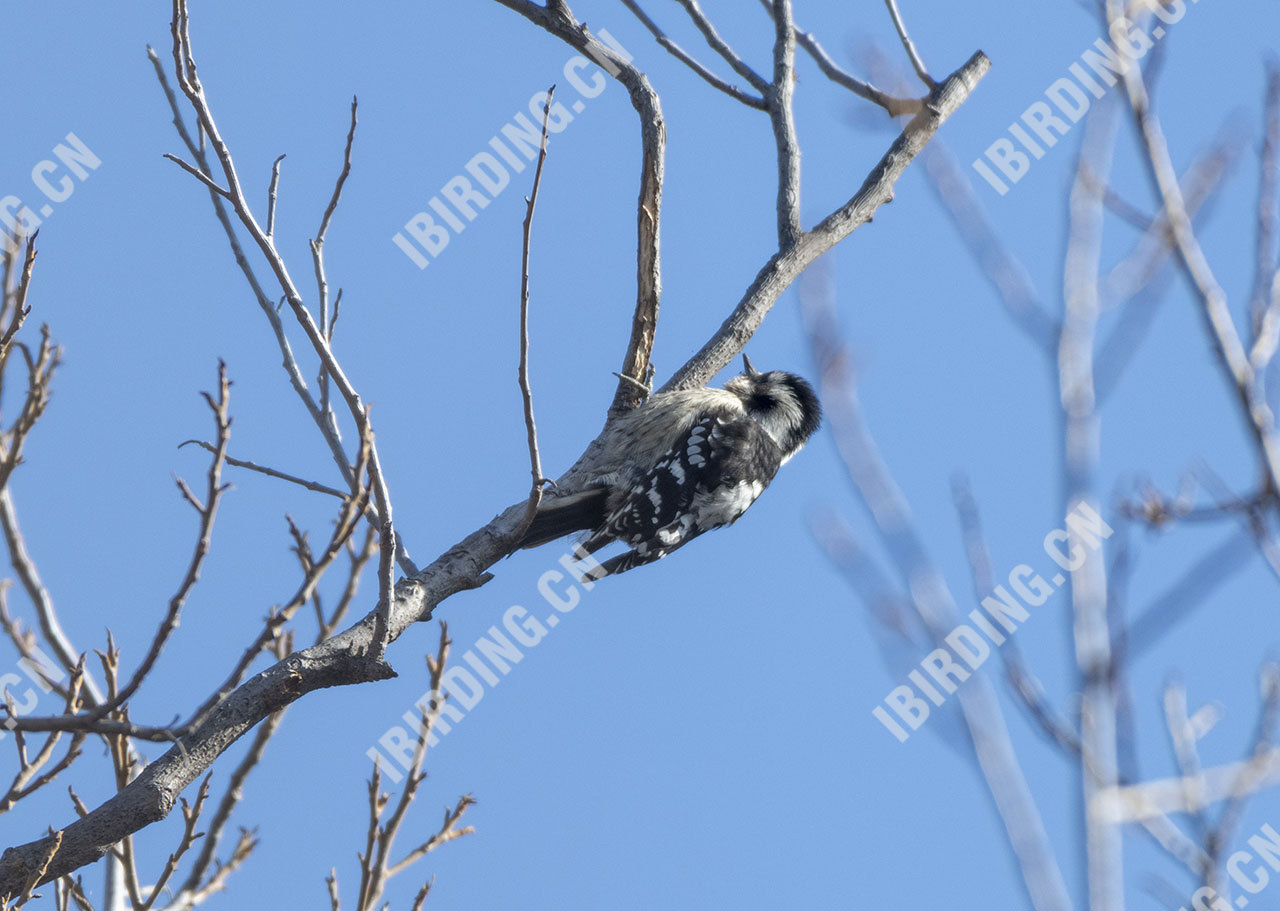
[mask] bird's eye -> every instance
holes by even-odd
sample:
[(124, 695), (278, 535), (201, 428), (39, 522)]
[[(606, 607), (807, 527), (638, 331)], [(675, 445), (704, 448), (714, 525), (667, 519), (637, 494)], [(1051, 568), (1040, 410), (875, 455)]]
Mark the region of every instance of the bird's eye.
[(774, 397), (770, 393), (758, 392), (751, 397), (749, 406), (750, 410), (760, 412), (768, 411), (774, 408), (776, 404)]

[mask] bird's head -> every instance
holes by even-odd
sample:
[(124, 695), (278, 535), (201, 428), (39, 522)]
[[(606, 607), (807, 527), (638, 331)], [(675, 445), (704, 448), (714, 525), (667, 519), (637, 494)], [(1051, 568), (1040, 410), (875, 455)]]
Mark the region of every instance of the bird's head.
[(755, 370), (749, 359), (743, 355), (744, 372), (728, 381), (724, 388), (740, 398), (749, 415), (757, 421), (782, 450), (784, 462), (800, 450), (821, 422), (821, 408), (814, 390), (806, 380), (792, 373), (778, 370), (765, 372)]

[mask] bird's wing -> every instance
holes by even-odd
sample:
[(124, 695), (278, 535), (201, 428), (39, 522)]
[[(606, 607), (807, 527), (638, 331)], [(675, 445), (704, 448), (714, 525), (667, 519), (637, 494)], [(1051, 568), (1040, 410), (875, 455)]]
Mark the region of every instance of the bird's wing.
[(782, 462), (781, 452), (756, 421), (744, 415), (720, 412), (704, 415), (685, 432), (671, 452), (649, 469), (610, 515), (603, 529), (586, 544), (588, 551), (614, 538), (632, 546), (631, 551), (602, 563), (604, 572), (616, 573), (657, 560), (709, 530), (736, 521), (761, 493)]

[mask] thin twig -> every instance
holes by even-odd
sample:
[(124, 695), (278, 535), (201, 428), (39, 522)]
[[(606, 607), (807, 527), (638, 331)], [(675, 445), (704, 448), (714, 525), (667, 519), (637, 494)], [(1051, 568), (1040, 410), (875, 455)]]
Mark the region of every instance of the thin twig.
[(743, 78), (762, 95), (768, 95), (769, 83), (740, 57), (719, 34), (701, 8), (697, 0), (677, 0), (689, 16), (691, 20), (703, 35), (708, 45)]
[[(1254, 778), (1261, 770), (1262, 766), (1249, 763), (1244, 766), (1225, 800), (1217, 822), (1206, 835), (1207, 852), (1210, 857), (1209, 869), (1215, 869), (1240, 822), (1249, 798), (1256, 790)], [(1250, 759), (1258, 759), (1274, 749), (1277, 723), (1280, 718), (1280, 666), (1270, 662), (1263, 669), (1260, 675), (1262, 698), (1254, 739), (1250, 751)]]
[(381, 770), (376, 761), (369, 783), (369, 820), (364, 850), (361, 854), (361, 879), (355, 911), (375, 911), (388, 881), (440, 846), (456, 838), (474, 833), (473, 827), (457, 825), (465, 813), (476, 801), (469, 795), (461, 796), (452, 809), (447, 808), (440, 829), (394, 864), (390, 859), (392, 849), (427, 774), (422, 767), (434, 723), (442, 707), (442, 680), (451, 644), (445, 623), (441, 621), (439, 641), (435, 656), (428, 654), (426, 658), (430, 682), (430, 703), (421, 707), (422, 715), (406, 780), (386, 822), (381, 822), (391, 798), (381, 791)]
[[(312, 491), (343, 499), (349, 496), (349, 492), (345, 492), (331, 487), (246, 460), (240, 459), (227, 455), (224, 459), (228, 465), (253, 471), (297, 485)], [(191, 439), (179, 444), (178, 448), (188, 445), (193, 444), (212, 453), (216, 453), (216, 448), (206, 441)]]
[(323, 246), (330, 223), (340, 201), (342, 192), (346, 181), (350, 174), (352, 165), (352, 153), (357, 124), (358, 100), (354, 95), (350, 107), (350, 124), (344, 147), (342, 168), (336, 181), (330, 200), (323, 213), (320, 225), (315, 237), (315, 241), (318, 245)]
[[(320, 329), (326, 340), (332, 345), (333, 329), (336, 318), (338, 300), (334, 305), (334, 316), (330, 318), (328, 285), (323, 256), (323, 249), (329, 225), (339, 203), (343, 188), (351, 170), (352, 152), (357, 124), (358, 100), (353, 96), (350, 112), (350, 125), (344, 148), (343, 163), (330, 200), (323, 213), (319, 229), (311, 244), (319, 307)], [(330, 403), (330, 375), (322, 361), (317, 380), (319, 392), (319, 408), (334, 434), (338, 433), (337, 422)], [(340, 288), (338, 298), (342, 297)]]
[(259, 725), (249, 748), (233, 770), (205, 834), (201, 848), (178, 894), (196, 894), (209, 887), (210, 882), (202, 882), (211, 867), (223, 867), (217, 861), (217, 850), (219, 842), (233, 811), (243, 797), (243, 787), (250, 773), (260, 762), (270, 741), (279, 728), (285, 712), (281, 711), (271, 715)]
[(765, 110), (767, 106), (764, 98), (745, 91), (719, 77), (670, 38), (640, 6), (635, 0), (622, 0), (623, 4), (633, 13), (650, 32), (661, 46), (691, 69), (696, 74), (715, 88), (744, 104), (755, 109)]
[(258, 655), (275, 640), (283, 627), (301, 607), (309, 602), (322, 576), (346, 546), (368, 504), (371, 490), (366, 482), (371, 444), (368, 426), (357, 454), (355, 478), (357, 482), (339, 510), (329, 542), (319, 557), (314, 562), (291, 599), (268, 617), (261, 631), (244, 651), (224, 683), (194, 712), (190, 721), (184, 726), (184, 730), (194, 728), (237, 687)]
[[(229, 152), (218, 131), (198, 79), (190, 43), (189, 18), (185, 0), (173, 0), (172, 58), (179, 87), (196, 115), (199, 144), (190, 135), (158, 54), (149, 46), (147, 52), (173, 115), (173, 123), (180, 137), (204, 172), (212, 173), (208, 150), (212, 148), (228, 181), (227, 196), (212, 190), (210, 198), (237, 262), (270, 325), (283, 357), (283, 364), (292, 387), (322, 435), (345, 481), (351, 484), (353, 468), (345, 452), (330, 411), (320, 408), (306, 384), (273, 299), (267, 295), (244, 251), (227, 208), (229, 202), (235, 216), (263, 252), (294, 313), (320, 358), (336, 379), (357, 424), (364, 420), (364, 410), (329, 349), (327, 336), (318, 329), (301, 300), (283, 260), (250, 211)], [(396, 558), (405, 573), (412, 575), (419, 571), (398, 536), (394, 537)], [(375, 484), (378, 515), (385, 510), (380, 496), (384, 483)], [(376, 449), (372, 460), (377, 480), (382, 481)]]
[(367, 529), (362, 547), (356, 548), (348, 544), (346, 548), (350, 562), (347, 574), (347, 581), (335, 607), (327, 619), (323, 616), (318, 617), (318, 626), (315, 644), (325, 641), (330, 637), (345, 617), (358, 592), (360, 579), (364, 568), (368, 562), (379, 549), (378, 530), (370, 524)]
[[(819, 369), (820, 393), (846, 474), (871, 517), (916, 615), (938, 644), (955, 627), (957, 608), (947, 583), (927, 555), (905, 498), (888, 470), (863, 417), (834, 318), (834, 305), (827, 295), (801, 293), (801, 303), (810, 345)], [(1064, 911), (1072, 906), (1032, 792), (1014, 751), (999, 698), (985, 675), (974, 675), (956, 695), (973, 744), (974, 756), (998, 811), (1032, 903), (1038, 911)]]
[(35, 243), (39, 233), (38, 229), (26, 239), (24, 260), (20, 278), (13, 299), (13, 310), (10, 322), (0, 337), (0, 364), (4, 363), (10, 345), (30, 312), (30, 307), (26, 304), (37, 254)]
[(269, 238), (273, 238), (275, 221), (278, 187), (281, 169), (281, 163), (287, 155), (281, 154), (274, 160), (269, 184), (266, 226), (266, 233)]
[(184, 827), (180, 842), (174, 852), (170, 854), (155, 883), (151, 886), (149, 896), (145, 902), (135, 908), (139, 911), (149, 911), (161, 895), (166, 884), (177, 868), (179, 861), (202, 835), (195, 830), (209, 793), (209, 786), (212, 773), (208, 773), (203, 781), (198, 791), (194, 805), (190, 805), (185, 798), (180, 798)]
[[(267, 260), (298, 324), (302, 329), (320, 362), (342, 397), (368, 451), (367, 468), (370, 486), (377, 508), (384, 552), (379, 571), (381, 598), (375, 614), (375, 639), (368, 656), (373, 663), (382, 664), (389, 637), (388, 615), (394, 584), (394, 564), (397, 558), (410, 564), (394, 530), (389, 489), (373, 437), (369, 411), (332, 351), (327, 334), (317, 323), (303, 301), (285, 261), (265, 235), (248, 205), (228, 147), (215, 122), (197, 73), (192, 51), (186, 0), (174, 0), (173, 53), (179, 86), (188, 100), (220, 164), (235, 214)], [(325, 229), (340, 196), (345, 173), (340, 177), (332, 200), (321, 225)], [(355, 102), (353, 100), (353, 121), (349, 139), (353, 139)], [(322, 424), (326, 419), (321, 413), (318, 417)]]
[(898, 9), (896, 0), (884, 0), (891, 16), (896, 31), (915, 71), (921, 81), (932, 90), (937, 84), (928, 73), (926, 68), (916, 48), (909, 35), (902, 17)]
[(6, 434), (7, 440), (0, 439), (0, 489), (5, 488), (12, 473), (22, 461), (22, 454), (26, 441), (48, 406), (52, 392), (52, 382), (55, 372), (61, 364), (61, 348), (52, 343), (49, 327), (42, 324), (40, 342), (33, 357), (27, 344), (18, 343), (17, 350), (21, 352), (27, 371), (26, 390), (19, 413)]
[[(1254, 439), (1271, 491), (1280, 493), (1280, 438), (1277, 434), (1274, 415), (1267, 403), (1259, 377), (1235, 327), (1225, 293), (1215, 277), (1196, 236), (1159, 120), (1150, 104), (1149, 93), (1140, 68), (1129, 65), (1122, 74), (1128, 98), (1144, 149), (1148, 173), (1162, 202), (1183, 271), (1200, 300), (1205, 327), (1215, 346), (1220, 364), (1236, 392), (1242, 416)], [(1107, 23), (1109, 28), (1120, 20), (1114, 3), (1108, 2)]]
[[(81, 654), (74, 646), (63, 629), (51, 595), (40, 575), (37, 567), (27, 548), (9, 488), (0, 489), (0, 528), (3, 532), (13, 569), (34, 607), (43, 638), (63, 668), (70, 673), (79, 665)], [(86, 673), (84, 700), (90, 707), (102, 702), (102, 693), (91, 674)]]
[[(45, 851), (38, 866), (32, 870), (22, 891), (13, 902), (13, 907), (20, 908), (26, 904), (32, 897), (36, 886), (40, 883), (53, 861), (59, 850), (63, 836), (62, 832), (49, 829), (50, 842)], [(0, 894), (0, 903), (6, 902), (15, 896), (7, 894)]]
[[(644, 73), (591, 33), (586, 24), (576, 21), (563, 3), (546, 6), (527, 0), (497, 0), (502, 4), (594, 60), (607, 63), (605, 69), (623, 85), (639, 118), (641, 137), (640, 183), (637, 210), (637, 290), (631, 330), (620, 370), (621, 375), (641, 378), (649, 375), (662, 289), (660, 247), (660, 231), (666, 131), (660, 100)], [(630, 410), (646, 398), (624, 380), (619, 382), (608, 414), (615, 416)]]
[[(849, 90), (859, 97), (872, 102), (883, 108), (890, 116), (913, 115), (921, 112), (926, 99), (914, 98), (899, 98), (886, 93), (870, 83), (855, 77), (837, 64), (813, 34), (795, 26), (796, 43), (805, 50), (828, 79)], [(774, 15), (773, 0), (760, 0), (762, 6), (770, 16)]]
[(1059, 328), (1057, 320), (1050, 316), (1024, 265), (998, 237), (990, 219), (973, 190), (972, 182), (943, 142), (935, 140), (922, 156), (928, 182), (950, 217), (960, 237), (994, 289), (1012, 322), (1042, 351), (1051, 352), (1056, 345)]
[[(1001, 647), (1000, 652), (1010, 684), (1032, 718), (1050, 740), (1058, 745), (1067, 756), (1080, 756), (1080, 737), (1068, 720), (1051, 705), (1045, 697), (1043, 684), (1028, 670), (1016, 641), (1010, 638)], [(995, 584), (989, 548), (984, 534), (976, 500), (966, 479), (956, 478), (952, 484), (953, 502), (959, 518), (976, 599), (979, 603), (994, 592)]]
[(185, 171), (195, 177), (213, 192), (227, 199), (231, 198), (230, 191), (216, 183), (209, 175), (182, 159), (170, 153), (164, 153), (163, 157), (174, 162)]
[(1260, 158), (1254, 283), (1250, 298), (1250, 311), (1254, 337), (1251, 359), (1256, 368), (1262, 369), (1274, 355), (1280, 334), (1280, 271), (1277, 267), (1277, 209), (1280, 193), (1280, 64), (1273, 61), (1268, 67), (1265, 99), (1262, 150)]
[(870, 83), (857, 78), (837, 65), (812, 33), (796, 29), (797, 43), (809, 54), (824, 75), (837, 84), (849, 90), (858, 96), (879, 105), (891, 116), (914, 115), (922, 109), (924, 103), (921, 99), (911, 98), (897, 98), (879, 89)]
[(177, 627), (182, 610), (191, 591), (199, 580), (201, 569), (210, 549), (212, 530), (221, 498), (227, 488), (222, 482), (221, 477), (230, 431), (229, 396), (230, 384), (225, 363), (219, 360), (218, 375), (218, 398), (202, 393), (214, 415), (217, 433), (214, 457), (208, 470), (205, 505), (194, 503), (200, 515), (200, 524), (196, 543), (184, 577), (177, 591), (170, 600), (167, 613), (152, 641), (150, 648), (128, 683), (112, 700), (93, 711), (93, 718), (102, 717), (110, 710), (125, 703), (136, 691), (151, 670), (170, 636)]
[(529, 317), (531, 240), (532, 224), (548, 149), (548, 133), (550, 108), (555, 89), (553, 84), (546, 94), (540, 144), (531, 193), (526, 199), (527, 206), (523, 227), (520, 315), (520, 344), (518, 378), (522, 399), (532, 479), (525, 519), (520, 528), (521, 535), (532, 522), (541, 501), (544, 482), (541, 466), (529, 373)]
[[(66, 751), (61, 759), (45, 771), (41, 772), (52, 758), (61, 737), (61, 732), (50, 733), (36, 755), (28, 760), (21, 729), (16, 729), (14, 734), (19, 760), (19, 769), (6, 793), (0, 796), (0, 814), (5, 813), (20, 801), (50, 783), (63, 771), (70, 767), (80, 755), (83, 742), (87, 735), (83, 731), (74, 734)], [(81, 706), (80, 695), (84, 676), (83, 669), (83, 657), (67, 690), (65, 712), (71, 714), (77, 712)], [(14, 713), (11, 707), (6, 703), (7, 714), (11, 719)]]

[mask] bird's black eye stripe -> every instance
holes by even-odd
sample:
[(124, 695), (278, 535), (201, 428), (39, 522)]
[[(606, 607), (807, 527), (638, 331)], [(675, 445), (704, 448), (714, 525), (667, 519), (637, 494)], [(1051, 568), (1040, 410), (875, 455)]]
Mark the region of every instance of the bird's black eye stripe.
[(771, 393), (763, 392), (756, 392), (751, 397), (748, 406), (748, 410), (759, 412), (769, 411), (776, 406), (776, 399)]

